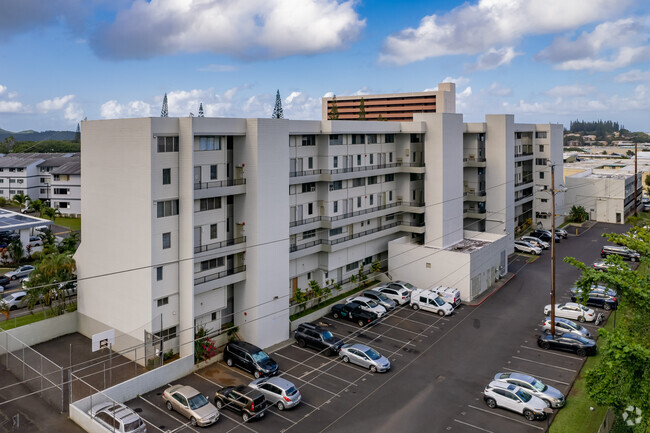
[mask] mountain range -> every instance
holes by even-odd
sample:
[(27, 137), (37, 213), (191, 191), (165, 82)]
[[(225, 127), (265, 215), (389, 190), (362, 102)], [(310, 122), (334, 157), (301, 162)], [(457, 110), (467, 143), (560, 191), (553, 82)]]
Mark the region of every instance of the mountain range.
[(29, 141), (63, 140), (74, 140), (75, 136), (75, 131), (55, 131), (49, 130), (40, 132), (32, 130), (28, 130), (17, 132), (8, 131), (0, 128), (0, 142), (11, 136), (13, 136), (16, 142)]

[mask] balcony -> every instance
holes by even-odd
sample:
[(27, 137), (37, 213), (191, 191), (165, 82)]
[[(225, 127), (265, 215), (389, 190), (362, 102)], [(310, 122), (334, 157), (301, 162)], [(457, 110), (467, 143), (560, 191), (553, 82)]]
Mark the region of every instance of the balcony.
[(478, 219), (482, 219), (486, 218), (486, 211), (485, 209), (477, 208), (468, 208), (463, 211), (463, 217), (465, 218)]
[(468, 190), (464, 192), (464, 201), (483, 202), (487, 201), (486, 200), (486, 191), (480, 191)]
[(515, 147), (515, 158), (528, 156), (532, 156), (533, 154), (533, 146), (531, 145), (523, 145), (519, 151), (517, 147)]
[(230, 179), (219, 181), (217, 181), (194, 183), (194, 198), (197, 199), (229, 195), (242, 194), (246, 192), (246, 178), (241, 179)]
[(206, 189), (213, 188), (233, 186), (246, 184), (246, 179), (228, 179), (221, 181), (203, 182), (194, 184), (194, 190)]
[(246, 242), (246, 236), (242, 237), (231, 239), (225, 241), (213, 243), (205, 245), (198, 246), (194, 248), (194, 253), (197, 254), (203, 252), (215, 250), (234, 245), (244, 243)]
[(400, 206), (419, 207), (423, 207), (425, 203), (415, 202), (407, 202), (397, 201), (397, 202), (353, 212), (349, 212), (344, 214), (332, 216), (319, 216), (290, 222), (290, 228), (319, 221), (323, 221), (332, 222), (376, 212)]
[(361, 166), (331, 169), (320, 169), (297, 171), (290, 172), (290, 177), (297, 177), (327, 174), (331, 175), (336, 174), (359, 172), (382, 169), (388, 168), (411, 167), (424, 167), (424, 162), (397, 162), (395, 163), (391, 163), (367, 166)]
[(463, 158), (463, 167), (486, 167), (486, 159), (484, 158), (474, 158), (468, 157), (470, 158)]
[(533, 182), (533, 173), (529, 173), (524, 175), (523, 175), (521, 180), (519, 181), (515, 180), (515, 187), (518, 187), (523, 185), (528, 184)]
[(523, 194), (519, 196), (515, 196), (515, 203), (518, 203), (526, 199), (532, 199), (534, 195), (533, 193), (529, 193), (527, 194)]
[(202, 277), (194, 279), (194, 284), (195, 286), (212, 281), (224, 278), (233, 275), (240, 273), (245, 272), (246, 268), (245, 264), (240, 266), (236, 267)]

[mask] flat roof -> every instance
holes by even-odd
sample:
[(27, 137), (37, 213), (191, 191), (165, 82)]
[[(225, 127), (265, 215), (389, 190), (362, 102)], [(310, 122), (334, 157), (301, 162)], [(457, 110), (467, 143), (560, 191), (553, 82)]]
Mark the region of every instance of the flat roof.
[(15, 230), (26, 229), (46, 225), (52, 225), (53, 222), (49, 220), (15, 212), (4, 209), (0, 209), (0, 229), (5, 230)]

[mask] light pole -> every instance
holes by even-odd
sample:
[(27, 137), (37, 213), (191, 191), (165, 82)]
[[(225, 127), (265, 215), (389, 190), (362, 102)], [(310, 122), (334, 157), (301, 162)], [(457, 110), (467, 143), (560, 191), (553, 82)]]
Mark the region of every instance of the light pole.
[(555, 195), (554, 168), (552, 162), (550, 166), (551, 170), (551, 203), (552, 201), (551, 217), (551, 279), (551, 335), (555, 337), (555, 246)]

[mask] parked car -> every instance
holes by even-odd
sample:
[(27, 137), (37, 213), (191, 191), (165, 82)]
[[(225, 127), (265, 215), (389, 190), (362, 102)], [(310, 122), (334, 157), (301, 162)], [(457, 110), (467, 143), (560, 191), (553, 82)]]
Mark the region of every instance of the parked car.
[(355, 303), (361, 306), (362, 309), (366, 311), (375, 313), (378, 317), (382, 317), (386, 313), (386, 309), (373, 300), (362, 296), (354, 296), (346, 299), (346, 303)]
[(576, 287), (570, 289), (572, 301), (582, 303), (585, 297), (586, 299), (586, 305), (594, 306), (608, 310), (616, 309), (618, 305), (617, 294), (615, 291), (603, 286), (592, 286), (591, 290), (584, 296), (581, 289)]
[(564, 239), (568, 239), (568, 232), (565, 230), (560, 228), (556, 228), (554, 233)]
[(532, 254), (537, 255), (541, 255), (542, 249), (539, 247), (534, 246), (530, 243), (525, 241), (516, 240), (515, 242), (514, 240), (514, 247), (516, 251)]
[(362, 292), (361, 296), (368, 298), (374, 301), (384, 308), (388, 311), (392, 310), (396, 307), (396, 303), (392, 300), (382, 293), (376, 290), (366, 290)]
[(10, 284), (11, 279), (8, 277), (4, 275), (0, 276), (0, 286), (6, 286)]
[(452, 305), (454, 309), (458, 307), (461, 303), (460, 290), (449, 287), (442, 286), (438, 286), (433, 289), (432, 290), (438, 293), (439, 296), (446, 302)]
[(486, 387), (483, 394), (484, 401), (488, 407), (493, 408), (500, 407), (523, 414), (526, 419), (530, 421), (537, 419), (545, 419), (546, 417), (544, 410), (547, 406), (542, 400), (534, 396), (517, 386), (498, 381), (492, 381)]
[(0, 300), (0, 304), (1, 303), (8, 305), (9, 310), (12, 311), (24, 307), (25, 299), (24, 299), (27, 294), (25, 291), (18, 291), (10, 294)]
[(94, 405), (88, 412), (92, 419), (97, 422), (109, 431), (117, 433), (147, 433), (146, 425), (140, 417), (131, 409), (123, 404), (110, 402), (105, 402)]
[(518, 240), (524, 241), (530, 243), (534, 246), (544, 249), (548, 249), (550, 246), (550, 244), (538, 238), (531, 236), (523, 236)]
[[(628, 270), (630, 269), (628, 265), (627, 264), (623, 264), (623, 266), (617, 265), (609, 264), (603, 261), (599, 262), (597, 262), (593, 263), (593, 268), (597, 270), (603, 271), (607, 271), (610, 269)], [(1, 282), (0, 282), (1, 285), (3, 283)]]
[(37, 211), (33, 208), (31, 207), (27, 207), (23, 209), (21, 209), (21, 213), (24, 214), (36, 213), (35, 212)]
[(15, 280), (18, 278), (22, 278), (28, 276), (34, 269), (34, 267), (30, 265), (24, 265), (18, 267), (12, 271), (10, 271), (4, 274), (7, 277), (11, 279), (9, 280)]
[(231, 386), (222, 388), (216, 392), (215, 399), (215, 404), (218, 409), (227, 408), (233, 411), (240, 413), (244, 422), (247, 422), (252, 419), (263, 417), (267, 408), (268, 404), (263, 393), (246, 385), (240, 385), (235, 387)]
[(404, 289), (408, 291), (410, 293), (414, 290), (419, 289), (410, 283), (399, 280), (396, 281), (393, 281), (384, 285), (385, 287), (389, 287), (399, 289)]
[(540, 380), (532, 376), (515, 372), (506, 372), (504, 373), (497, 373), (494, 378), (494, 380), (503, 382), (517, 386), (533, 396), (537, 397), (544, 401), (548, 407), (556, 408), (560, 408), (564, 406), (566, 401), (565, 397), (560, 391), (555, 388), (545, 384)]
[(560, 336), (554, 336), (550, 334), (545, 334), (538, 336), (537, 342), (538, 346), (544, 349), (553, 349), (573, 352), (582, 357), (596, 354), (596, 342), (591, 339), (575, 335), (575, 334), (566, 333)]
[(399, 305), (410, 303), (410, 291), (401, 287), (386, 285), (381, 286), (374, 288), (383, 294), (387, 297), (392, 300)]
[(30, 236), (28, 244), (27, 243), (26, 247), (32, 247), (30, 248), (41, 246), (43, 246), (43, 242), (41, 238), (38, 236)]
[(610, 255), (617, 255), (623, 258), (632, 262), (639, 261), (640, 259), (640, 255), (638, 252), (634, 251), (629, 248), (624, 246), (612, 245), (602, 246), (601, 253), (601, 257), (604, 258)]
[(178, 384), (165, 389), (162, 396), (168, 410), (174, 410), (189, 419), (192, 426), (207, 426), (216, 422), (219, 417), (219, 412), (215, 406), (210, 403), (208, 399), (193, 387)]
[(327, 329), (321, 326), (311, 323), (301, 323), (294, 332), (294, 337), (300, 347), (304, 347), (308, 346), (327, 353), (334, 355), (338, 353), (343, 343), (340, 339), (336, 337)]
[[(572, 302), (567, 302), (569, 303), (555, 304), (555, 316), (573, 320), (577, 320), (581, 322), (590, 322), (596, 319), (595, 311), (580, 304)], [(549, 316), (551, 308), (551, 304), (544, 306), (544, 314)]]
[(378, 318), (377, 314), (363, 310), (359, 304), (355, 303), (351, 303), (347, 304), (337, 304), (333, 306), (331, 310), (332, 316), (336, 319), (340, 318), (355, 322), (360, 326), (363, 326), (374, 321)]
[(436, 291), (432, 290), (424, 290), (416, 289), (411, 295), (411, 307), (415, 310), (421, 309), (425, 311), (429, 311), (440, 315), (441, 316), (447, 316), (452, 314), (454, 310), (451, 304), (442, 299)]
[(350, 362), (368, 369), (372, 372), (387, 372), (390, 368), (390, 361), (371, 348), (362, 344), (357, 343), (353, 344), (346, 344), (342, 346), (338, 356), (346, 363)]
[[(570, 333), (587, 338), (591, 338), (590, 332), (584, 327), (570, 320), (556, 316), (555, 321), (555, 331), (556, 335), (561, 335), (566, 333)], [(547, 316), (540, 326), (541, 326), (544, 331), (550, 332), (551, 328), (551, 318)]]
[(224, 349), (223, 357), (226, 363), (229, 367), (236, 366), (253, 374), (255, 378), (259, 378), (263, 376), (269, 376), (277, 373), (279, 366), (271, 357), (258, 347), (250, 343), (243, 341), (232, 341), (227, 343)]
[(263, 394), (267, 402), (271, 405), (275, 405), (280, 411), (297, 406), (301, 400), (301, 394), (292, 382), (280, 377), (271, 377), (269, 378), (260, 378), (250, 382), (249, 387), (258, 391)]
[(529, 235), (542, 240), (543, 241), (550, 243), (552, 238), (554, 238), (556, 243), (560, 243), (560, 238), (557, 234), (554, 236), (551, 235), (550, 231), (542, 229), (537, 229), (532, 232)]

